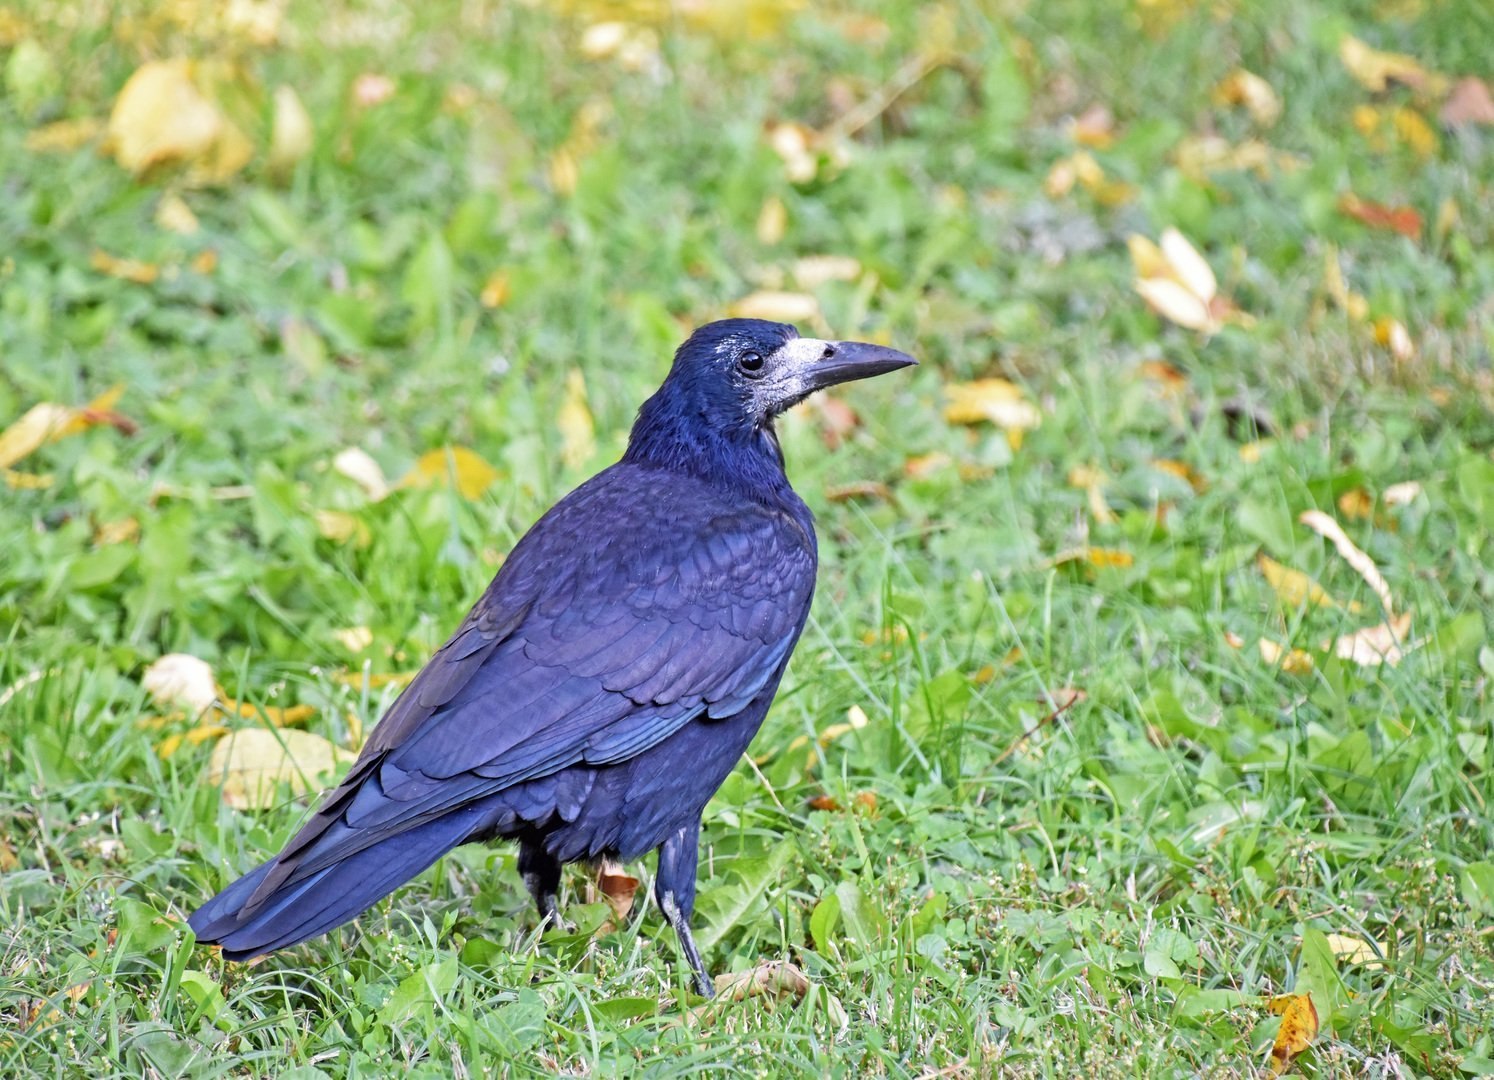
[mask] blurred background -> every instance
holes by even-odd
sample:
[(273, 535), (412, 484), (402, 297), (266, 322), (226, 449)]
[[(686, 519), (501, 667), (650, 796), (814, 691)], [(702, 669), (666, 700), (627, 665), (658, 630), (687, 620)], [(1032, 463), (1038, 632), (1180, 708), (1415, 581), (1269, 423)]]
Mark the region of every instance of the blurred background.
[[(1086, 1072), (1287, 1068), (1302, 1050), (1325, 1071), (1450, 1075), (1491, 1067), (1488, 918), (1494, 915), (1488, 621), (1494, 596), (1494, 8), (1477, 0), (808, 3), (797, 0), (21, 2), (0, 10), (0, 907), (0, 969), (14, 995), (4, 1053), (61, 1055), (76, 1068), (284, 1067), (343, 1069), (498, 1054), (557, 1067), (731, 1061), (748, 1031), (782, 1068)], [(319, 777), (342, 761), (550, 502), (620, 454), (632, 416), (691, 327), (731, 313), (794, 322), (807, 334), (878, 339), (918, 355), (919, 370), (807, 403), (780, 423), (791, 476), (820, 519), (825, 562), (814, 617), (765, 733), (709, 812), (702, 937), (717, 971), (790, 956), (812, 977), (811, 1003), (682, 1042), (667, 1020), (671, 954), (636, 924), (525, 953), (526, 914), (509, 852), (459, 854), (352, 935), (308, 947), (347, 979), (234, 972), (190, 950), (169, 921), (282, 842)], [(583, 929), (604, 925), (579, 876), (568, 886)], [(1287, 1003), (1306, 997), (1323, 1024), (1304, 1039)], [(606, 1015), (576, 1011), (584, 994), (633, 1002)], [(250, 748), (225, 736), (251, 729), (280, 733)]]

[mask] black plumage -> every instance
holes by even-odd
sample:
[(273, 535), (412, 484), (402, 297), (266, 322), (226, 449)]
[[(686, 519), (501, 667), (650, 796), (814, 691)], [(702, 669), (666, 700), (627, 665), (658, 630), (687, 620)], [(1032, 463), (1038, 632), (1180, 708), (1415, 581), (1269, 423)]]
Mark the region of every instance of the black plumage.
[(452, 638), (435, 654), (376, 727), (351, 771), (279, 854), (208, 901), (189, 920), (200, 942), (220, 944), (227, 959), (247, 959), (306, 940), (346, 922), (459, 844), (501, 837), (519, 841), (519, 868), (543, 917), (553, 919), (562, 864), (605, 857), (626, 859), (659, 849), (655, 897), (679, 936), (701, 994), (711, 989), (690, 931), (701, 811), (742, 755), (762, 721), (809, 613), (818, 554), (810, 512), (789, 485), (773, 427), (774, 416), (819, 388), (912, 365), (911, 357), (879, 346), (803, 339), (790, 325), (729, 319), (703, 327), (681, 346), (666, 381), (641, 409), (624, 457), (562, 499), (526, 533)]

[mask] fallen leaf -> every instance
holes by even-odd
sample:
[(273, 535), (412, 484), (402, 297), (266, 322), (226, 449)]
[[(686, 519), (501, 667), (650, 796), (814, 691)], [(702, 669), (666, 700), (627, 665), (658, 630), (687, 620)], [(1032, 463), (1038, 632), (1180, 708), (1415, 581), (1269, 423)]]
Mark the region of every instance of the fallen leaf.
[[(612, 910), (612, 918), (607, 922), (621, 925), (626, 921), (633, 908), (635, 894), (639, 886), (639, 879), (627, 874), (620, 863), (613, 859), (604, 856), (597, 870), (596, 888)], [(599, 929), (599, 935), (607, 931)]]
[(1363, 667), (1372, 667), (1384, 664), (1395, 666), (1405, 655), (1405, 642), (1410, 631), (1411, 615), (1408, 611), (1383, 623), (1340, 636), (1333, 643), (1332, 650), (1336, 656)]
[(1081, 465), (1070, 469), (1067, 478), (1069, 486), (1084, 490), (1092, 517), (1100, 524), (1114, 524), (1118, 519), (1105, 499), (1103, 490), (1106, 480), (1104, 473), (1095, 466)]
[(342, 685), (360, 689), (366, 687), (370, 689), (378, 689), (388, 686), (401, 688), (412, 681), (419, 671), (377, 673), (358, 671), (347, 671), (336, 675), (334, 680)]
[(1415, 208), (1407, 206), (1387, 206), (1360, 198), (1352, 192), (1345, 192), (1340, 198), (1338, 204), (1340, 211), (1372, 228), (1394, 231), (1414, 241), (1420, 238), (1423, 226), (1422, 216)]
[(1386, 488), (1382, 494), (1382, 501), (1388, 506), (1407, 506), (1421, 494), (1422, 487), (1419, 482), (1413, 480), (1396, 483)]
[(366, 649), (373, 643), (373, 633), (367, 626), (356, 626), (334, 630), (332, 634), (335, 640), (350, 652), (357, 653)]
[(1352, 35), (1345, 35), (1340, 43), (1339, 56), (1346, 69), (1364, 87), (1375, 93), (1383, 93), (1392, 82), (1436, 94), (1445, 84), (1443, 77), (1427, 71), (1414, 57), (1404, 54), (1378, 51)]
[(139, 284), (151, 284), (159, 278), (159, 267), (152, 263), (133, 259), (116, 257), (100, 249), (95, 249), (90, 256), (90, 264), (92, 268), (113, 277)]
[(1196, 492), (1201, 492), (1207, 489), (1208, 485), (1206, 480), (1185, 462), (1171, 459), (1153, 459), (1151, 464), (1156, 469), (1185, 481)]
[(137, 176), (163, 164), (183, 164), (191, 167), (190, 177), (199, 182), (222, 183), (243, 168), (253, 155), (253, 145), (197, 84), (202, 71), (194, 60), (177, 59), (147, 61), (129, 77), (116, 99), (108, 123), (107, 148), (121, 166)]
[(1044, 191), (1051, 198), (1060, 198), (1074, 189), (1076, 185), (1086, 191), (1102, 206), (1118, 206), (1133, 199), (1136, 191), (1132, 185), (1108, 178), (1103, 169), (1088, 151), (1079, 151), (1055, 162), (1044, 181)]
[(221, 788), (224, 801), (236, 809), (266, 809), (276, 805), (279, 784), (288, 784), (292, 796), (302, 795), (318, 785), (342, 763), (352, 759), (352, 754), (339, 748), (320, 735), (293, 729), (249, 728), (232, 732), (222, 737), (215, 747), (209, 761), (207, 774), (210, 781)]
[(200, 658), (185, 653), (173, 653), (161, 656), (147, 667), (141, 678), (141, 685), (158, 707), (184, 709), (194, 717), (210, 708), (220, 699), (212, 667)]
[(1373, 496), (1364, 487), (1355, 487), (1344, 492), (1336, 499), (1336, 504), (1341, 514), (1351, 520), (1369, 520), (1373, 514), (1374, 500)]
[(584, 376), (580, 370), (573, 368), (567, 373), (564, 392), (556, 417), (556, 424), (561, 436), (561, 459), (567, 468), (578, 469), (589, 461), (596, 449), (594, 421), (589, 407)]
[(1129, 552), (1123, 550), (1098, 547), (1084, 547), (1061, 552), (1042, 564), (1045, 569), (1073, 563), (1082, 563), (1098, 568), (1124, 568), (1134, 565), (1134, 556)]
[(1311, 1044), (1318, 1034), (1319, 1026), (1318, 1015), (1310, 994), (1280, 995), (1270, 1001), (1269, 1008), (1272, 1013), (1281, 1016), (1281, 1022), (1271, 1051), (1270, 1070), (1272, 1075), (1281, 1075), (1290, 1067), (1294, 1059)]
[(1341, 605), (1325, 590), (1306, 574), (1281, 564), (1262, 552), (1257, 558), (1257, 565), (1271, 587), (1285, 607), (1294, 609), (1305, 606), (1335, 608), (1344, 607), (1351, 612), (1358, 609), (1358, 604)]
[(733, 1002), (755, 997), (802, 999), (808, 992), (810, 983), (807, 977), (797, 966), (785, 961), (763, 961), (746, 973), (723, 973), (714, 978), (714, 987), (717, 1000)]
[(829, 725), (818, 736), (818, 744), (822, 747), (826, 747), (846, 734), (866, 727), (869, 721), (867, 715), (859, 705), (852, 705), (847, 712), (847, 718), (845, 722)]
[(911, 479), (924, 479), (953, 464), (953, 460), (950, 455), (942, 451), (933, 451), (928, 453), (911, 457), (907, 459), (904, 465), (904, 473)]
[(457, 445), (427, 452), (419, 458), (409, 472), (396, 484), (395, 488), (423, 488), (453, 484), (463, 498), (476, 499), (499, 478), (499, 472), (472, 450)]
[(310, 115), (293, 88), (282, 84), (275, 88), (273, 98), (273, 112), (270, 142), (265, 163), (271, 172), (282, 175), (289, 174), (314, 148), (314, 126)]
[(619, 21), (607, 21), (593, 24), (584, 30), (580, 43), (580, 51), (585, 58), (593, 61), (612, 59), (627, 71), (637, 72), (655, 69), (662, 63), (658, 34), (651, 28)]
[(54, 474), (33, 474), (4, 468), (0, 469), (0, 473), (4, 478), (7, 487), (13, 490), (44, 490), (53, 486), (56, 478)]
[(855, 481), (847, 484), (828, 486), (825, 491), (827, 501), (838, 503), (860, 500), (896, 501), (892, 491), (886, 483), (878, 481)]
[(104, 129), (104, 124), (93, 116), (56, 121), (28, 132), (24, 144), (26, 150), (34, 153), (69, 152), (80, 148), (97, 137)]
[(94, 529), (93, 541), (96, 546), (106, 546), (122, 543), (134, 543), (140, 536), (140, 526), (138, 521), (134, 516), (100, 523)]
[(950, 423), (966, 425), (989, 423), (1006, 430), (1020, 432), (1036, 428), (1042, 420), (1038, 408), (1028, 401), (1021, 387), (1005, 379), (993, 377), (965, 383), (948, 384), (945, 388), (947, 402), (944, 412), (945, 420)]
[(860, 425), (860, 420), (854, 409), (842, 399), (832, 394), (821, 393), (811, 398), (812, 406), (819, 420), (822, 438), (827, 448), (834, 450), (839, 448), (842, 444)]
[(811, 811), (838, 812), (842, 809), (840, 802), (832, 796), (825, 794), (821, 794), (808, 799), (807, 806)]
[(200, 224), (196, 215), (179, 195), (169, 192), (159, 201), (153, 220), (159, 227), (179, 235), (192, 235), (199, 231)]
[(210, 274), (216, 269), (218, 262), (217, 252), (213, 249), (204, 249), (196, 254), (189, 263), (191, 270), (199, 274)]
[(1230, 302), (1217, 295), (1217, 280), (1207, 262), (1177, 229), (1169, 228), (1162, 233), (1160, 245), (1141, 235), (1133, 234), (1128, 239), (1128, 246), (1137, 276), (1132, 286), (1155, 312), (1178, 325), (1210, 334), (1220, 329), (1225, 321), (1246, 322)]
[(1399, 140), (1421, 158), (1428, 158), (1437, 152), (1439, 141), (1437, 134), (1423, 116), (1414, 109), (1407, 107), (1397, 107), (1391, 114), (1392, 126)]
[(351, 92), (353, 101), (359, 108), (370, 108), (390, 100), (396, 92), (396, 85), (393, 79), (383, 74), (368, 72), (364, 72), (357, 76), (353, 83)]
[(756, 222), (755, 230), (758, 241), (766, 246), (776, 245), (783, 239), (787, 224), (787, 211), (783, 201), (776, 196), (769, 196), (763, 203)]
[(137, 429), (134, 422), (112, 410), (124, 392), (124, 385), (119, 383), (82, 407), (65, 406), (46, 402), (35, 405), (0, 434), (0, 468), (8, 468), (44, 445), (107, 423), (125, 434), (133, 434)]
[(1362, 965), (1368, 968), (1383, 968), (1383, 963), (1380, 959), (1384, 952), (1383, 946), (1353, 935), (1329, 933), (1324, 936), (1328, 947), (1336, 957), (1350, 964)]
[(507, 271), (500, 269), (492, 272), (486, 280), (479, 294), (479, 301), (483, 307), (491, 310), (502, 306), (508, 301), (510, 294), (510, 277)]
[(1416, 354), (1416, 348), (1405, 326), (1398, 320), (1385, 315), (1373, 321), (1372, 329), (1376, 342), (1388, 349), (1396, 360), (1404, 362), (1414, 358)]
[(1105, 149), (1113, 143), (1115, 122), (1112, 110), (1105, 103), (1096, 102), (1068, 122), (1067, 131), (1070, 138), (1078, 144), (1097, 149)]
[(1299, 649), (1291, 649), (1271, 639), (1262, 637), (1258, 642), (1259, 653), (1263, 661), (1273, 666), (1279, 666), (1284, 673), (1295, 675), (1304, 675), (1312, 673), (1316, 667), (1311, 654)]
[(353, 481), (374, 501), (379, 501), (386, 497), (391, 489), (379, 464), (368, 454), (360, 448), (350, 447), (339, 452), (334, 458), (332, 464), (335, 471)]
[(1279, 119), (1282, 109), (1281, 102), (1268, 82), (1259, 76), (1242, 68), (1234, 71), (1214, 88), (1214, 99), (1219, 105), (1244, 106), (1257, 125), (1270, 128)]
[(759, 290), (735, 302), (729, 309), (729, 314), (734, 317), (758, 319), (791, 323), (817, 322), (820, 318), (820, 308), (817, 300), (812, 294), (774, 290)]
[(1354, 544), (1335, 520), (1319, 510), (1308, 510), (1299, 515), (1298, 521), (1330, 541), (1340, 555), (1365, 581), (1376, 594), (1385, 613), (1388, 617), (1394, 610), (1393, 599), (1387, 582), (1371, 558)]
[(855, 257), (840, 255), (815, 255), (798, 258), (793, 265), (793, 277), (802, 288), (812, 290), (830, 281), (853, 282), (862, 275), (862, 264)]
[(313, 515), (319, 534), (324, 538), (338, 544), (352, 543), (355, 548), (365, 548), (372, 540), (372, 534), (367, 524), (355, 514), (339, 510), (317, 509)]
[(1439, 118), (1444, 125), (1454, 127), (1469, 125), (1494, 125), (1494, 98), (1485, 82), (1476, 76), (1469, 76), (1458, 80), (1441, 108)]
[(1324, 255), (1324, 284), (1325, 290), (1336, 305), (1348, 315), (1351, 320), (1361, 321), (1368, 316), (1368, 302), (1363, 296), (1350, 290), (1344, 279), (1337, 249), (1332, 245), (1326, 245)]
[(802, 184), (813, 180), (819, 171), (819, 156), (816, 150), (817, 134), (801, 123), (771, 123), (766, 130), (767, 142), (783, 163), (786, 177), (791, 183)]

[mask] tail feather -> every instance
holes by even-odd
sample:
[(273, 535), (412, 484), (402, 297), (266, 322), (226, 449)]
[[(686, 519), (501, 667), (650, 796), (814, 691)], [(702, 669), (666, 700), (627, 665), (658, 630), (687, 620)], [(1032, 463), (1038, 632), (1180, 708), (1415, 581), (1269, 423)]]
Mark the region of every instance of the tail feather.
[(271, 860), (228, 886), (191, 915), (188, 921), (201, 943), (221, 945), (226, 960), (245, 960), (306, 941), (351, 920), (429, 866), (476, 831), (483, 815), (467, 810), (446, 815), (389, 838), (299, 880), (290, 882), (256, 902), (246, 915), (245, 905), (278, 860)]

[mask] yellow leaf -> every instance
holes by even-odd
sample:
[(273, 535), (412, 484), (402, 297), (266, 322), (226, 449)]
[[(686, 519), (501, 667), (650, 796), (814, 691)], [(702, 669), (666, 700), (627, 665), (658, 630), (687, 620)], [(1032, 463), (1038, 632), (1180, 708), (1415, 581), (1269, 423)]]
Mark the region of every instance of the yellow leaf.
[(1324, 264), (1324, 279), (1325, 289), (1338, 307), (1342, 310), (1354, 321), (1361, 321), (1368, 316), (1368, 303), (1363, 296), (1349, 290), (1344, 280), (1337, 250), (1333, 245), (1325, 245)]
[(119, 543), (130, 543), (138, 540), (140, 529), (137, 518), (129, 517), (112, 521), (100, 523), (95, 529), (93, 539), (94, 543), (99, 546), (106, 546)]
[(848, 709), (846, 721), (827, 726), (818, 736), (818, 742), (821, 747), (826, 747), (850, 732), (866, 727), (869, 721), (867, 715), (859, 705), (853, 705)]
[(476, 499), (499, 477), (498, 471), (475, 452), (465, 447), (451, 446), (430, 451), (421, 456), (396, 486), (400, 488), (422, 488), (452, 485), (463, 498)]
[(756, 222), (756, 234), (759, 242), (766, 246), (776, 245), (783, 239), (787, 224), (787, 211), (783, 202), (776, 196), (771, 196), (764, 201)]
[(562, 439), (561, 454), (563, 463), (569, 468), (575, 469), (585, 465), (595, 451), (594, 421), (588, 404), (586, 387), (583, 375), (579, 369), (571, 369), (567, 374), (563, 398), (557, 413), (556, 424)]
[(986, 422), (1008, 430), (1022, 431), (1037, 428), (1042, 418), (1036, 407), (1027, 401), (1021, 388), (1007, 380), (999, 378), (985, 378), (962, 384), (950, 384), (944, 388), (948, 401), (943, 415), (948, 423), (971, 425)]
[(199, 221), (195, 214), (181, 197), (174, 193), (166, 193), (159, 202), (154, 217), (155, 223), (163, 229), (181, 235), (193, 235), (200, 229)]
[(288, 784), (292, 796), (298, 796), (321, 784), (342, 763), (353, 757), (320, 735), (293, 729), (250, 728), (226, 734), (215, 746), (208, 765), (208, 779), (221, 788), (224, 801), (238, 809), (266, 809), (276, 805), (279, 784)]
[(1257, 124), (1263, 127), (1272, 126), (1280, 116), (1282, 108), (1281, 102), (1268, 82), (1259, 76), (1242, 68), (1234, 71), (1215, 87), (1214, 94), (1216, 102), (1227, 105), (1243, 105)]
[(93, 116), (57, 121), (36, 129), (27, 134), (24, 144), (26, 150), (33, 153), (64, 152), (76, 150), (96, 138), (104, 129), (104, 125)]
[(1210, 314), (1207, 304), (1178, 282), (1164, 278), (1149, 278), (1137, 280), (1134, 284), (1135, 290), (1156, 313), (1176, 324), (1186, 328), (1206, 332), (1212, 332), (1218, 329), (1218, 324)]
[(373, 633), (367, 626), (356, 626), (333, 630), (333, 637), (345, 648), (354, 653), (360, 652), (368, 648), (373, 643)]
[(1327, 945), (1336, 957), (1350, 964), (1362, 965), (1368, 968), (1383, 968), (1383, 963), (1379, 958), (1384, 952), (1384, 947), (1377, 942), (1372, 942), (1358, 936), (1333, 933), (1327, 933), (1325, 937)]
[(806, 293), (769, 290), (758, 290), (730, 305), (729, 314), (734, 317), (760, 319), (798, 324), (818, 321), (820, 317), (819, 303), (814, 296)]
[(479, 299), (482, 306), (490, 310), (500, 307), (508, 301), (510, 294), (510, 278), (507, 271), (499, 269), (492, 272), (485, 282), (479, 295)]
[(1138, 234), (1130, 234), (1127, 239), (1128, 248), (1137, 277), (1142, 279), (1168, 277), (1171, 273), (1171, 268), (1160, 247), (1148, 237)]
[(180, 707), (195, 716), (212, 707), (220, 698), (212, 669), (206, 662), (189, 654), (173, 653), (164, 655), (148, 666), (142, 676), (141, 685), (159, 707)]
[(121, 383), (111, 388), (83, 407), (64, 406), (52, 403), (41, 403), (34, 406), (17, 421), (0, 433), (0, 468), (8, 468), (43, 445), (105, 423), (111, 424), (127, 432), (133, 431), (133, 424), (111, 411), (124, 392)]
[[(1257, 559), (1258, 567), (1285, 607), (1298, 608), (1305, 606), (1336, 608), (1342, 606), (1318, 584), (1302, 572), (1285, 566), (1261, 552)], [(1350, 604), (1348, 610), (1357, 610), (1357, 605)]]
[(1270, 1011), (1282, 1017), (1271, 1053), (1270, 1068), (1272, 1075), (1281, 1075), (1291, 1064), (1294, 1058), (1308, 1047), (1317, 1036), (1319, 1028), (1319, 1018), (1310, 994), (1278, 996), (1270, 1002)]
[(199, 178), (212, 182), (224, 181), (246, 165), (254, 149), (245, 136), (226, 118), (216, 104), (199, 89), (197, 64), (187, 59), (147, 61), (131, 75), (117, 97), (108, 124), (108, 148), (121, 166), (137, 175), (163, 164), (189, 164)]
[(782, 161), (786, 177), (791, 183), (800, 184), (814, 179), (818, 171), (819, 161), (815, 148), (818, 140), (814, 132), (802, 124), (790, 123), (774, 123), (767, 128), (766, 134), (769, 145)]
[(1351, 520), (1367, 520), (1373, 515), (1374, 499), (1370, 492), (1361, 486), (1350, 489), (1342, 493), (1336, 501), (1337, 507), (1344, 516)]
[(354, 481), (372, 501), (379, 501), (386, 497), (390, 488), (381, 467), (369, 454), (357, 447), (349, 447), (339, 452), (332, 461), (334, 471)]
[(1398, 320), (1387, 316), (1376, 319), (1372, 325), (1374, 336), (1377, 343), (1388, 348), (1394, 358), (1403, 362), (1414, 358), (1416, 354), (1415, 346), (1405, 326)]
[(1284, 673), (1295, 675), (1305, 675), (1313, 672), (1315, 665), (1311, 655), (1300, 649), (1289, 649), (1277, 642), (1265, 637), (1258, 640), (1258, 648), (1263, 661), (1274, 666), (1279, 666)]
[(0, 470), (0, 475), (3, 475), (7, 487), (13, 490), (45, 490), (55, 485), (55, 474), (36, 474), (20, 472), (6, 468)]
[(1411, 615), (1408, 611), (1383, 623), (1340, 636), (1333, 642), (1333, 652), (1340, 658), (1364, 667), (1374, 667), (1383, 664), (1394, 666), (1404, 657), (1406, 648), (1404, 644), (1410, 629)]
[(90, 264), (92, 268), (108, 275), (138, 284), (151, 284), (159, 278), (159, 269), (155, 264), (128, 258), (118, 258), (100, 249), (95, 249), (90, 255)]
[(1354, 544), (1335, 520), (1318, 510), (1308, 510), (1299, 515), (1298, 521), (1333, 543), (1338, 553), (1365, 581), (1376, 594), (1387, 617), (1393, 612), (1394, 604), (1388, 584), (1371, 558)]
[(1398, 138), (1420, 158), (1429, 158), (1437, 152), (1439, 145), (1439, 139), (1435, 131), (1420, 113), (1410, 107), (1398, 107), (1391, 113), (1391, 120)]
[(174, 733), (162, 739), (156, 748), (158, 756), (163, 760), (169, 758), (184, 745), (198, 745), (229, 733), (230, 729), (220, 723), (212, 722), (205, 722), (196, 725), (186, 731)]
[(1385, 92), (1391, 82), (1396, 82), (1417, 90), (1424, 90), (1436, 96), (1446, 89), (1447, 79), (1428, 71), (1409, 55), (1376, 50), (1351, 35), (1345, 35), (1340, 44), (1339, 53), (1341, 61), (1352, 76), (1364, 87), (1375, 93)]
[(1217, 281), (1209, 265), (1185, 237), (1175, 228), (1168, 227), (1161, 235), (1160, 242), (1161, 253), (1171, 268), (1173, 277), (1191, 293), (1206, 304), (1214, 298), (1217, 292)]
[(1097, 547), (1085, 547), (1063, 551), (1046, 561), (1043, 565), (1050, 568), (1080, 562), (1096, 568), (1124, 568), (1133, 565), (1134, 557), (1131, 553), (1123, 550)]
[(319, 534), (324, 538), (338, 544), (352, 543), (355, 548), (365, 548), (372, 540), (370, 528), (356, 515), (347, 511), (319, 509), (314, 511), (314, 518)]
[(336, 677), (336, 681), (343, 685), (360, 689), (366, 686), (370, 689), (377, 689), (387, 686), (403, 687), (413, 680), (418, 673), (418, 671), (377, 673), (365, 673), (361, 671), (339, 673)]
[(270, 143), (266, 160), (267, 167), (274, 173), (287, 174), (312, 151), (314, 144), (314, 126), (310, 115), (293, 88), (287, 85), (280, 85), (275, 88), (273, 100), (274, 104)]
[(854, 281), (861, 276), (862, 268), (860, 261), (853, 257), (840, 255), (816, 255), (801, 258), (795, 261), (793, 268), (794, 278), (803, 289), (814, 289), (830, 281)]

